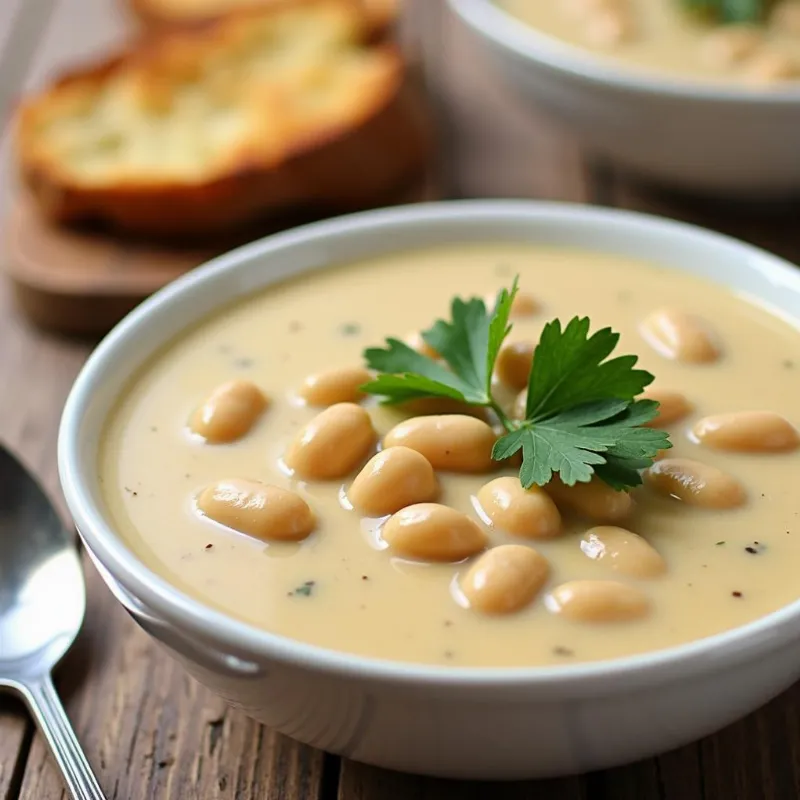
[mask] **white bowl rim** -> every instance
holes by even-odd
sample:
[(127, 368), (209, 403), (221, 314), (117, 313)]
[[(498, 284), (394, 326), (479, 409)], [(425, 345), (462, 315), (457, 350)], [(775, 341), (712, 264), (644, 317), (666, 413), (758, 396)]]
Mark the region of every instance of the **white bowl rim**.
[(616, 66), (612, 59), (606, 59), (537, 30), (517, 19), (493, 0), (448, 0), (450, 7), (472, 28), (499, 46), (529, 60), (539, 62), (555, 70), (569, 74), (595, 84), (609, 84), (625, 90), (707, 102), (752, 103), (760, 105), (791, 105), (800, 103), (800, 82), (785, 87), (764, 89), (741, 85), (677, 79), (657, 72), (641, 72)]
[(144, 565), (112, 530), (84, 484), (80, 460), (80, 426), (95, 387), (114, 358), (114, 351), (146, 325), (153, 314), (162, 314), (190, 288), (255, 259), (266, 259), (271, 251), (322, 240), (331, 234), (355, 234), (372, 229), (413, 224), (492, 222), (514, 217), (540, 221), (548, 219), (608, 226), (631, 225), (718, 247), (734, 248), (759, 265), (756, 270), (782, 284), (792, 283), (800, 295), (800, 274), (793, 264), (756, 247), (699, 227), (638, 212), (555, 201), (509, 200), (491, 199), (423, 203), (362, 212), (310, 224), (260, 239), (211, 260), (167, 285), (133, 310), (106, 336), (90, 356), (75, 381), (64, 408), (58, 435), (58, 468), (61, 485), (76, 526), (87, 548), (132, 596), (173, 625), (214, 643), (223, 652), (247, 653), (246, 658), (258, 658), (366, 680), (452, 689), (490, 687), (562, 688), (588, 684), (592, 687), (623, 690), (634, 680), (655, 680), (666, 670), (684, 677), (747, 661), (755, 650), (760, 654), (786, 645), (800, 637), (800, 599), (743, 626), (673, 647), (615, 659), (553, 666), (513, 667), (466, 667), (430, 665), (361, 656), (297, 641), (238, 620), (187, 595)]

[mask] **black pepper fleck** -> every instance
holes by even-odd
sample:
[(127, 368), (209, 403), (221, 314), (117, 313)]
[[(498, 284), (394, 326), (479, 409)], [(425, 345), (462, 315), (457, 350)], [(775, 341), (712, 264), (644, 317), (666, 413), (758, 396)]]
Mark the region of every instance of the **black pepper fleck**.
[(743, 596), (742, 592), (738, 591), (733, 591), (732, 594), (733, 597), (738, 598), (742, 598)]
[(716, 546), (721, 546), (726, 544), (725, 540), (716, 542)]
[(369, 576), (367, 575), (362, 575), (361, 578), (362, 581), (367, 581), (369, 580)]
[(207, 543), (209, 544), (206, 544), (204, 549), (207, 551), (212, 549), (213, 548), (213, 544), (211, 543)]
[(554, 647), (552, 652), (555, 655), (567, 657), (574, 655), (574, 651), (569, 648), (561, 646)]

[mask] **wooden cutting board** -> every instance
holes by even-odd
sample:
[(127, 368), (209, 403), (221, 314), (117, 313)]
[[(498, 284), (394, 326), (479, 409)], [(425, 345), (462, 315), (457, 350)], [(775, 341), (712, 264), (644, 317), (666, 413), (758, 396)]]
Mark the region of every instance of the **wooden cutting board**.
[[(246, 236), (200, 247), (184, 249), (120, 239), (112, 236), (57, 227), (43, 219), (31, 199), (20, 189), (15, 194), (0, 238), (3, 242), (3, 265), (20, 309), (37, 326), (72, 335), (98, 336), (106, 332), (142, 300), (182, 274), (235, 246), (313, 219), (309, 217), (285, 219), (260, 227)], [(426, 175), (407, 190), (387, 200), (388, 205), (435, 199), (437, 195), (434, 177)]]
[(14, 199), (12, 207), (6, 218), (4, 264), (20, 309), (37, 325), (71, 334), (94, 335), (104, 333), (143, 299), (175, 278), (216, 254), (214, 249), (186, 250), (167, 249), (116, 240), (112, 238), (55, 227), (42, 218), (30, 199), (20, 192)]

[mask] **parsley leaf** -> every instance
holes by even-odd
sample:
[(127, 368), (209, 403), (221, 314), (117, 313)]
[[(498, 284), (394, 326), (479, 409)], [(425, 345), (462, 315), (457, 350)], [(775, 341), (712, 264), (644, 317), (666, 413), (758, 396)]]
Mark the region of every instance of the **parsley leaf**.
[(451, 321), (438, 320), (431, 329), (422, 333), (423, 340), (440, 354), (449, 369), (440, 363), (417, 352), (402, 342), (391, 338), (386, 340), (388, 347), (367, 349), (364, 354), (368, 367), (380, 373), (376, 379), (362, 387), (362, 391), (384, 396), (384, 403), (397, 403), (424, 397), (444, 397), (475, 405), (492, 406), (491, 379), (499, 350), (510, 329), (508, 322), (517, 286), (516, 279), (510, 290), (503, 290), (498, 294), (494, 309), (489, 313), (483, 300), (475, 298), (466, 301), (454, 297), (451, 306)]
[(633, 369), (638, 359), (634, 356), (622, 356), (604, 362), (618, 344), (619, 335), (607, 327), (589, 336), (590, 319), (574, 317), (562, 331), (560, 320), (556, 319), (545, 325), (535, 352), (527, 403), (527, 417), (534, 420), (541, 419), (577, 405), (614, 398), (629, 400), (642, 392), (645, 387), (653, 381), (653, 376), (646, 371)]
[(397, 403), (420, 397), (443, 397), (470, 402), (473, 394), (471, 387), (436, 361), (420, 354), (401, 341), (390, 337), (386, 342), (388, 347), (384, 349), (374, 348), (367, 349), (364, 354), (368, 367), (380, 373), (377, 378), (361, 387), (362, 391), (384, 396), (384, 402)]
[(649, 400), (640, 400), (631, 404), (620, 419), (616, 444), (604, 454), (606, 463), (595, 468), (596, 474), (607, 483), (618, 490), (626, 487), (640, 485), (642, 481), (639, 470), (649, 467), (659, 450), (668, 449), (672, 446), (665, 432), (641, 426), (656, 417), (658, 404)]
[(507, 458), (521, 449), (524, 456), (519, 478), (524, 486), (545, 485), (556, 472), (566, 485), (588, 481), (594, 473), (618, 490), (642, 482), (638, 470), (649, 466), (657, 452), (670, 446), (666, 433), (641, 426), (655, 418), (658, 404), (652, 401), (632, 402), (654, 378), (649, 372), (635, 369), (637, 356), (622, 356), (607, 360), (618, 343), (619, 335), (606, 327), (589, 336), (590, 319), (575, 317), (563, 328), (559, 319), (545, 325), (536, 348), (529, 382), (525, 421), (497, 442), (492, 457)]
[(527, 420), (519, 423), (520, 427), (497, 441), (492, 456), (500, 461), (523, 449), (523, 461), (520, 476), (523, 486), (546, 485), (556, 472), (566, 485), (590, 480), (593, 473), (617, 489), (639, 485), (642, 481), (638, 470), (651, 466), (655, 453), (670, 446), (666, 432), (639, 426), (655, 417), (658, 403), (644, 400), (629, 404), (621, 400), (609, 400), (581, 405), (557, 415), (538, 422)]
[(497, 460), (504, 460), (521, 449), (523, 454), (523, 461), (520, 471), (520, 479), (524, 487), (528, 488), (533, 484), (544, 485), (550, 481), (554, 472), (558, 472), (563, 482), (569, 486), (578, 481), (588, 481), (594, 472), (592, 466), (604, 464), (605, 460), (601, 453), (613, 445), (614, 439), (600, 428), (585, 427), (578, 424), (563, 423), (557, 416), (537, 425), (525, 421), (518, 429), (507, 434), (496, 442), (492, 456)]
[(548, 483), (556, 473), (565, 485), (588, 481), (595, 475), (619, 491), (641, 484), (640, 470), (650, 466), (659, 451), (671, 447), (667, 433), (645, 426), (656, 417), (658, 404), (648, 400), (634, 400), (654, 378), (649, 372), (635, 368), (638, 358), (630, 354), (611, 358), (620, 336), (607, 327), (589, 335), (590, 319), (575, 317), (564, 326), (557, 319), (545, 324), (536, 348), (529, 380), (525, 420), (511, 420), (492, 394), (492, 376), (500, 348), (511, 330), (509, 316), (517, 288), (516, 278), (510, 290), (500, 291), (492, 311), (479, 298), (452, 300), (450, 320), (438, 320), (432, 328), (422, 333), (423, 339), (441, 355), (442, 361), (425, 357), (396, 339), (387, 339), (385, 348), (369, 348), (364, 354), (368, 366), (379, 374), (361, 390), (381, 396), (384, 403), (398, 403), (417, 398), (440, 397), (491, 408), (506, 432), (494, 445), (492, 457), (502, 462), (521, 450), (520, 481), (525, 488)]

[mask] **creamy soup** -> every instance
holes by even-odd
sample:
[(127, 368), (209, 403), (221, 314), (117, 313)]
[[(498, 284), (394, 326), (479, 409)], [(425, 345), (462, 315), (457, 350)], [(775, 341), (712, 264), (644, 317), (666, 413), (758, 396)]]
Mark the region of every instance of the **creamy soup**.
[(777, 3), (766, 21), (759, 24), (712, 24), (687, 14), (678, 0), (496, 0), (499, 5), (521, 20), (541, 31), (571, 44), (586, 48), (636, 69), (669, 73), (674, 77), (718, 81), (732, 81), (761, 86), (780, 85), (800, 78), (800, 1), (782, 0)]
[[(272, 632), (324, 647), (381, 658), (459, 666), (564, 664), (624, 656), (683, 643), (749, 622), (799, 598), (800, 510), (797, 494), (800, 455), (792, 426), (800, 408), (800, 332), (747, 298), (682, 273), (612, 255), (492, 241), (407, 252), (290, 279), (220, 312), (173, 342), (133, 379), (104, 431), (99, 469), (110, 514), (124, 540), (144, 564), (182, 591), (231, 616)], [(422, 458), (394, 426), (413, 415), (366, 400), (344, 406), (351, 433), (320, 461), (303, 461), (298, 431), (332, 410), (308, 405), (342, 398), (353, 375), (332, 383), (308, 378), (325, 370), (361, 368), (363, 349), (428, 327), (448, 312), (452, 295), (483, 297), (508, 284), (517, 273), (522, 291), (509, 343), (536, 341), (546, 320), (588, 314), (594, 330), (607, 325), (622, 333), (618, 353), (636, 353), (650, 372), (674, 445), (645, 483), (627, 495), (609, 491), (581, 500), (567, 490), (532, 490), (516, 519), (492, 515), (519, 484), (514, 466), (498, 468), (468, 453), (448, 472), (450, 449)], [(445, 546), (422, 531), (411, 545), (401, 523), (380, 516), (401, 492), (408, 502), (434, 502), (456, 518)], [(361, 442), (362, 414), (374, 425), (387, 453), (405, 443), (398, 473), (376, 493), (358, 472), (379, 446), (371, 437)], [(476, 561), (502, 545), (514, 545), (511, 583), (475, 587)], [(261, 501), (277, 513), (277, 522), (258, 528), (259, 504), (228, 514), (224, 506), (246, 483), (253, 480), (271, 486)], [(663, 464), (680, 464), (690, 458), (711, 473), (675, 481)], [(240, 380), (227, 416), (214, 418), (220, 387)], [(456, 430), (455, 447), (481, 439), (482, 431), (468, 425)], [(708, 417), (736, 413), (732, 427)], [(358, 464), (340, 464), (356, 447)], [(287, 460), (308, 477), (291, 477)], [(751, 419), (738, 412), (771, 412)], [(403, 469), (417, 470), (405, 483)]]

